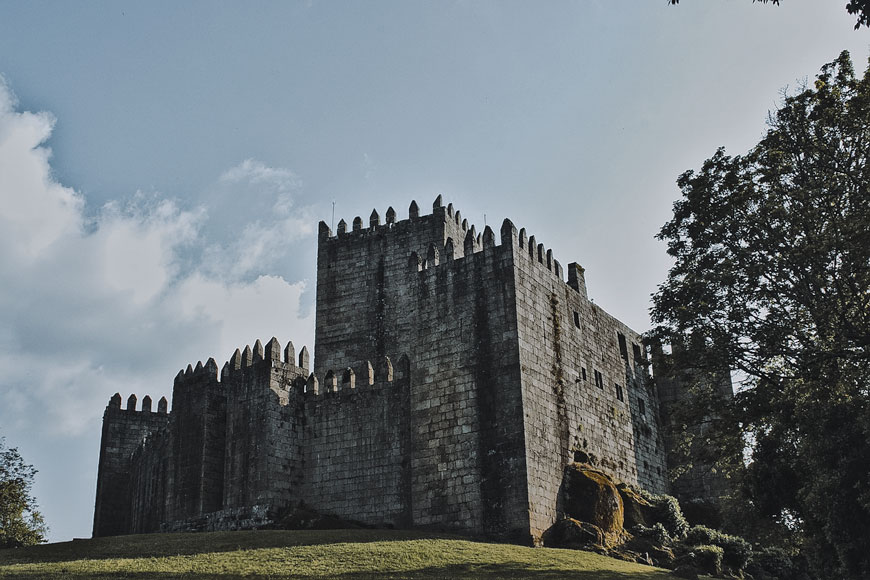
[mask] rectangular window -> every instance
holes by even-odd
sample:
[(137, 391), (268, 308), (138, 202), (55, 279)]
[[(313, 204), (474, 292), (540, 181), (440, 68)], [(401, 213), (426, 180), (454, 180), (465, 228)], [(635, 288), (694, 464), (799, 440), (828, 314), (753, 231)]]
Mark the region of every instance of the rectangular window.
[(641, 349), (639, 345), (635, 343), (633, 343), (632, 348), (633, 346), (633, 351), (634, 359), (636, 363), (640, 363), (642, 360), (642, 353)]
[(628, 355), (626, 337), (622, 333), (618, 333), (618, 338), (620, 354), (624, 360), (628, 361)]
[(645, 414), (645, 400), (641, 399), (638, 399), (639, 410), (639, 414), (642, 416), (646, 415)]
[(598, 388), (602, 389), (604, 388), (604, 384), (603, 377), (600, 371), (595, 370), (594, 373), (594, 377), (595, 383)]
[(575, 311), (573, 313), (574, 323), (577, 328), (581, 328), (579, 312)]
[(587, 376), (586, 369), (587, 368), (583, 367), (581, 369), (582, 380), (585, 381), (587, 380)]
[(615, 385), (616, 391), (616, 398), (621, 401), (624, 401), (624, 395), (623, 390), (621, 385), (617, 384)]

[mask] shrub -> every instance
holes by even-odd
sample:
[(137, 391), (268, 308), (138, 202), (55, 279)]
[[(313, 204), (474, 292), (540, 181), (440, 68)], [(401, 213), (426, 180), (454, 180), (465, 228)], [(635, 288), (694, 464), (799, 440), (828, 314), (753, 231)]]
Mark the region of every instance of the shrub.
[(806, 562), (800, 557), (794, 557), (785, 550), (778, 548), (766, 548), (753, 553), (751, 560), (745, 570), (756, 580), (801, 580), (809, 578), (806, 571)]
[(661, 546), (667, 546), (672, 543), (672, 539), (664, 526), (660, 523), (657, 523), (651, 527), (647, 527), (641, 524), (639, 524), (631, 528), (631, 532), (636, 536), (648, 539)]
[(689, 546), (714, 545), (724, 549), (723, 564), (735, 571), (739, 571), (745, 568), (752, 554), (752, 546), (741, 537), (731, 535), (703, 526), (695, 526), (688, 531), (684, 542)]
[(689, 525), (682, 513), (678, 500), (672, 496), (662, 494), (658, 496), (642, 490), (641, 496), (653, 505), (652, 513), (653, 519), (656, 523), (661, 523), (673, 539), (677, 540), (684, 537), (689, 529)]
[(702, 545), (693, 547), (690, 554), (693, 564), (699, 569), (707, 573), (714, 575), (719, 575), (722, 570), (722, 566), (724, 550), (721, 547), (713, 545)]

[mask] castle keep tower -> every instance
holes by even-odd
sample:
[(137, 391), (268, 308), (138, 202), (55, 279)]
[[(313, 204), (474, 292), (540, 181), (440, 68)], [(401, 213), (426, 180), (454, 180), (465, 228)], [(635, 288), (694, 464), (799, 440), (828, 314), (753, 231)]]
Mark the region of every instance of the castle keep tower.
[[(308, 373), (308, 355), (304, 348), (297, 363), (292, 343), (282, 354), (277, 340), (236, 352), (218, 377), (213, 359), (177, 376), (171, 414), (139, 448), (119, 453), (130, 465), (130, 527), (106, 531), (100, 498), (123, 482), (103, 483), (121, 459), (101, 456), (94, 535), (176, 529), (228, 529), (263, 525), (280, 509), (304, 503), (322, 513), (379, 525), (435, 527), (522, 541), (535, 541), (557, 519), (559, 490), (565, 466), (577, 456), (590, 457), (617, 478), (659, 492), (666, 490), (665, 457), (658, 426), (658, 398), (650, 386), (639, 335), (587, 300), (583, 268), (572, 262), (565, 272), (550, 250), (505, 219), (497, 235), (487, 226), (481, 234), (438, 196), (427, 216), (412, 201), (407, 220), (398, 221), (391, 207), (382, 218), (373, 210), (366, 226), (358, 216), (349, 228), (342, 219), (334, 233), (322, 221), (319, 228), (314, 373)], [(114, 432), (104, 430), (103, 449), (114, 448)]]

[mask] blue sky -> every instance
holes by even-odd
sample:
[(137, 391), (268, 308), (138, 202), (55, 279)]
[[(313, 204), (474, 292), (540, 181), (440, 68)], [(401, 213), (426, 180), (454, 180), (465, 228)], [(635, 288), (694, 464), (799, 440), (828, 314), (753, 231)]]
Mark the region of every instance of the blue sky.
[(648, 329), (649, 296), (664, 278), (670, 261), (653, 236), (669, 216), (679, 173), (698, 166), (720, 146), (739, 154), (758, 141), (784, 87), (796, 87), (847, 48), (860, 70), (866, 66), (870, 34), (855, 30), (842, 1), (788, 0), (778, 7), (741, 0), (685, 0), (675, 8), (660, 2), (183, 2), (0, 2), (0, 291), (0, 434), (40, 470), (34, 490), (56, 540), (90, 536), (102, 410), (113, 393), (169, 397), (177, 369), (212, 356), (222, 363), (236, 347), (274, 336), (312, 347), (316, 221), (346, 219), (394, 206), (402, 220), (413, 198), (427, 211), (439, 193), (480, 228), (509, 217), (552, 250), (563, 265), (576, 260), (586, 268), (590, 298), (639, 331)]

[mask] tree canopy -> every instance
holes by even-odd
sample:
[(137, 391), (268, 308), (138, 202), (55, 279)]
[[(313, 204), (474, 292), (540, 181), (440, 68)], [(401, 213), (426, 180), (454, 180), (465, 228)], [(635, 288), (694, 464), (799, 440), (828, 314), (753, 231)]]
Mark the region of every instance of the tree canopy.
[[(857, 15), (857, 22), (855, 25), (855, 30), (859, 29), (862, 25), (870, 27), (870, 0), (848, 0), (846, 4), (846, 9), (849, 14)], [(779, 5), (779, 0), (759, 0), (763, 3), (767, 3), (769, 2), (775, 5)], [(679, 0), (669, 0), (670, 5), (675, 5), (679, 3)]]
[(47, 529), (41, 515), (37, 510), (35, 500), (30, 494), (33, 479), (37, 471), (30, 465), (25, 463), (16, 448), (6, 448), (4, 439), (0, 437), (0, 548), (14, 548), (44, 542)]
[(845, 578), (870, 578), (870, 436), (870, 166), (870, 69), (857, 79), (847, 51), (823, 68), (812, 85), (784, 98), (780, 108), (769, 116), (767, 133), (747, 155), (729, 156), (721, 148), (697, 171), (687, 171), (677, 180), (684, 196), (674, 204), (674, 216), (658, 233), (676, 262), (653, 298), (654, 339), (684, 346), (675, 364), (711, 370), (733, 368), (746, 378), (734, 401), (735, 416), (745, 430), (752, 455), (746, 480), (749, 497), (760, 512), (798, 527), (805, 539), (805, 551), (819, 574)]

